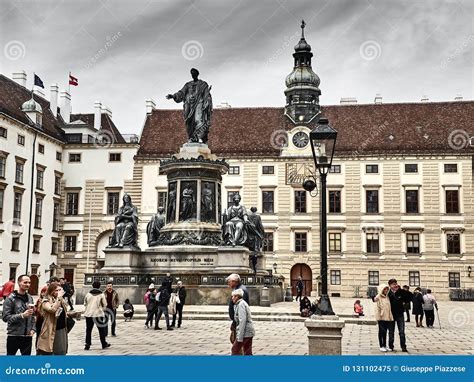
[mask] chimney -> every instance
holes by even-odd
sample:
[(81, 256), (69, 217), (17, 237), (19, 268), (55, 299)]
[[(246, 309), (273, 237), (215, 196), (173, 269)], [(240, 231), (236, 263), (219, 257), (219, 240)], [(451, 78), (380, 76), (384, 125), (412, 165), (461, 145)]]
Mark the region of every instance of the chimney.
[(147, 99), (146, 102), (146, 111), (147, 115), (151, 114), (154, 109), (155, 109), (156, 105), (155, 101), (151, 99)]
[(462, 95), (459, 95), (458, 93), (454, 99), (454, 101), (462, 101), (463, 99)]
[(105, 107), (101, 110), (106, 114), (111, 118), (112, 118), (112, 112), (110, 108), (111, 107), (105, 106), (103, 106)]
[(66, 123), (70, 123), (71, 105), (71, 97), (68, 91), (61, 91), (60, 94), (60, 112), (62, 117)]
[(341, 98), (340, 100), (340, 104), (343, 105), (348, 105), (357, 104), (357, 99), (354, 97), (347, 97), (345, 98)]
[(15, 82), (24, 87), (26, 87), (27, 76), (26, 72), (22, 70), (22, 71), (12, 73), (12, 78)]
[(427, 95), (423, 95), (421, 99), (421, 102), (429, 102), (429, 99)]
[(99, 130), (100, 130), (101, 126), (101, 115), (102, 105), (100, 101), (95, 101), (94, 104), (94, 129)]
[(57, 84), (52, 84), (50, 87), (50, 109), (55, 117), (57, 117), (57, 113), (58, 99), (59, 88)]
[(378, 93), (377, 93), (375, 97), (374, 102), (376, 104), (382, 104), (382, 95)]

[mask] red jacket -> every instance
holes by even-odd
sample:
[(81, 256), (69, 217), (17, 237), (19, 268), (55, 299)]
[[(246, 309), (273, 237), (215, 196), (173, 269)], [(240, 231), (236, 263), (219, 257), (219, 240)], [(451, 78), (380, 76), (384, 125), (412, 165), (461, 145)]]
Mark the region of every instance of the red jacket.
[(7, 297), (14, 291), (15, 283), (10, 281), (7, 281), (3, 286), (2, 291), (2, 295), (5, 299)]

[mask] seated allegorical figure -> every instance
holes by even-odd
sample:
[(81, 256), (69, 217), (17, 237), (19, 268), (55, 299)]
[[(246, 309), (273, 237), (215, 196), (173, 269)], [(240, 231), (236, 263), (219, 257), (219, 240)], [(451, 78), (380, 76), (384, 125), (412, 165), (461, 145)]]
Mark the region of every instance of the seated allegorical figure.
[(125, 194), (123, 197), (123, 205), (119, 208), (118, 213), (115, 218), (115, 227), (109, 244), (109, 248), (138, 247), (137, 243), (138, 231), (137, 227), (138, 225), (138, 213), (136, 208), (133, 204), (129, 195)]
[(224, 211), (223, 218), (223, 237), (224, 245), (230, 245), (234, 246), (239, 245), (243, 246), (247, 243), (248, 235), (246, 224), (249, 224), (248, 216), (246, 208), (240, 204), (241, 198), (239, 194), (235, 194), (233, 198), (233, 205), (232, 205)]

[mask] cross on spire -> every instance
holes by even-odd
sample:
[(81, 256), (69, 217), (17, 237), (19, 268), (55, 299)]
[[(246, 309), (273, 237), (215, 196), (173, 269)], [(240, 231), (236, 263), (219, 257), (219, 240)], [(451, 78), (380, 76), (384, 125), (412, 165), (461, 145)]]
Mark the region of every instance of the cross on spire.
[(304, 40), (304, 29), (306, 25), (305, 21), (303, 19), (301, 25), (302, 33), (302, 37)]

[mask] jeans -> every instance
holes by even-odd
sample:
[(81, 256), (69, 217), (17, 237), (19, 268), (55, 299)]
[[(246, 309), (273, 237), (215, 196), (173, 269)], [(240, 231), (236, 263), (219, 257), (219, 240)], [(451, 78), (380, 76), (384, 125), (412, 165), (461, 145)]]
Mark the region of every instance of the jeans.
[(407, 317), (406, 322), (410, 322), (410, 309), (405, 309), (405, 310)]
[(244, 338), (243, 342), (234, 341), (231, 351), (231, 355), (242, 355), (242, 349), (243, 351), (243, 355), (253, 355), (252, 350), (252, 343), (253, 337), (248, 337)]
[(159, 321), (161, 317), (162, 313), (164, 315), (166, 323), (167, 328), (169, 328), (170, 327), (168, 311), (168, 307), (166, 306), (158, 306), (158, 315), (155, 324), (155, 328), (158, 328), (159, 326)]
[(426, 324), (428, 327), (432, 327), (434, 323), (435, 317), (434, 309), (432, 310), (424, 310), (424, 311), (426, 318)]
[(107, 343), (106, 340), (104, 322), (105, 320), (98, 317), (86, 317), (86, 332), (85, 345), (90, 347), (91, 343), (91, 336), (94, 325), (97, 325), (98, 331), (99, 331), (100, 341), (103, 348)]
[(400, 345), (402, 349), (406, 349), (405, 327), (404, 313), (399, 314), (401, 315), (394, 316), (394, 321), (390, 322), (389, 331), (389, 348), (392, 349), (394, 348), (394, 342), (395, 324), (397, 325), (399, 333), (400, 341)]
[(111, 322), (111, 332), (112, 336), (115, 336), (116, 332), (116, 320), (117, 310), (108, 308), (105, 312), (106, 318), (107, 319), (105, 327), (105, 336), (108, 336), (108, 330), (109, 322)]
[(178, 327), (180, 327), (182, 322), (183, 306), (183, 304), (178, 304), (177, 302), (176, 307), (176, 312), (173, 316), (172, 326), (175, 326), (176, 318), (177, 314), (178, 316)]
[(385, 321), (379, 320), (378, 323), (378, 327), (379, 331), (378, 332), (379, 346), (385, 348), (386, 346), (387, 331), (388, 331), (392, 323), (391, 321)]
[(7, 336), (6, 346), (7, 348), (7, 355), (16, 355), (17, 351), (20, 350), (21, 355), (31, 355), (32, 347), (32, 336)]
[(147, 312), (147, 316), (145, 324), (147, 327), (150, 323), (150, 326), (153, 326), (153, 320), (154, 318), (156, 323), (157, 317), (157, 308), (153, 308), (155, 309), (150, 310)]

